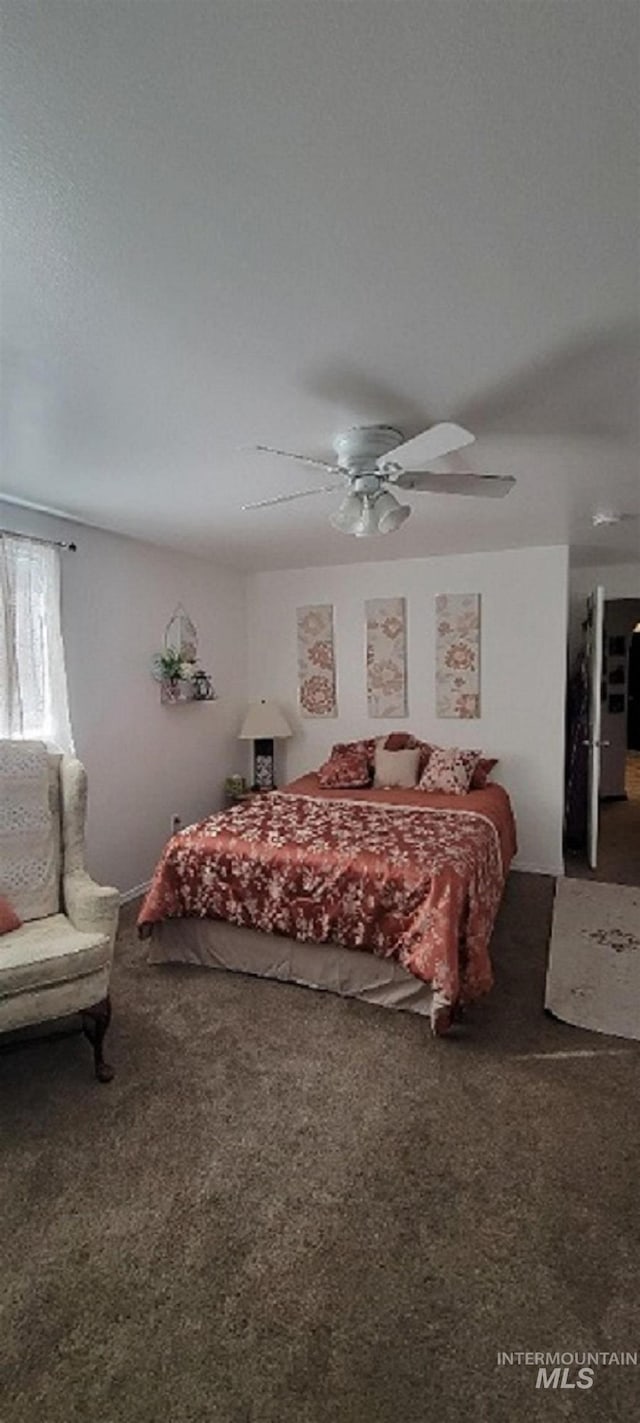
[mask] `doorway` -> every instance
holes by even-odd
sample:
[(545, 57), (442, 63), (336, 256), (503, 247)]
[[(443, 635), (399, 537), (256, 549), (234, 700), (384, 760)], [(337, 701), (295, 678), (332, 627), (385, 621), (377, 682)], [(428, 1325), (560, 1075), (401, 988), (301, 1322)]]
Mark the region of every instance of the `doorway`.
[(589, 869), (586, 851), (586, 826), (573, 833), (566, 846), (565, 871), (567, 876), (593, 879), (599, 881), (640, 886), (640, 598), (605, 600), (600, 699), (601, 723), (598, 851), (596, 869)]

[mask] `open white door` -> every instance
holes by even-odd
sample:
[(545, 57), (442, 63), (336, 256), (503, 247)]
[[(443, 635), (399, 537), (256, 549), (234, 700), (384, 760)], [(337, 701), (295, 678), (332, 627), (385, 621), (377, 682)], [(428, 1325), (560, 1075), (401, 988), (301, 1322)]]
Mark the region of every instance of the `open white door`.
[(586, 743), (588, 747), (588, 801), (587, 812), (588, 840), (587, 844), (588, 864), (593, 869), (597, 867), (601, 749), (601, 686), (603, 667), (604, 608), (605, 590), (599, 584), (589, 597), (587, 607), (586, 644), (589, 696), (588, 737)]

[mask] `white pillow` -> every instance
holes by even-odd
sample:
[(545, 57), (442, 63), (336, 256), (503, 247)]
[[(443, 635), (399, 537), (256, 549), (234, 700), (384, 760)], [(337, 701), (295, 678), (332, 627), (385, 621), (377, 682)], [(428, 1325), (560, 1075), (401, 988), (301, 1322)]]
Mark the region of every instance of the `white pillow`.
[(420, 748), (391, 751), (386, 751), (383, 747), (376, 745), (375, 754), (374, 777), (374, 788), (413, 788), (417, 785), (420, 756)]

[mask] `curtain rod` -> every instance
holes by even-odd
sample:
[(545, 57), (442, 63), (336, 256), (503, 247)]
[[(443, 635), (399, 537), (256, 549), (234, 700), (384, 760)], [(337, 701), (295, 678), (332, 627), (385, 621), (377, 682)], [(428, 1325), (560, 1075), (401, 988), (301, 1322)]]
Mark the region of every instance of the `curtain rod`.
[(44, 538), (17, 532), (4, 528), (0, 528), (0, 536), (5, 535), (15, 538), (55, 547), (68, 551), (77, 551), (77, 547), (76, 543)]

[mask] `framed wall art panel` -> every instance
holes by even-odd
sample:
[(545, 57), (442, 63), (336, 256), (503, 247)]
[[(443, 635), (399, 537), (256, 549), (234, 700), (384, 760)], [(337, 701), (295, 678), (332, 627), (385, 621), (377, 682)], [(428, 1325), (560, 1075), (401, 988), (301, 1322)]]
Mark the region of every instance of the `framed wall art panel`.
[(472, 719), (480, 716), (480, 594), (441, 594), (436, 597), (436, 715), (440, 718), (459, 718)]

